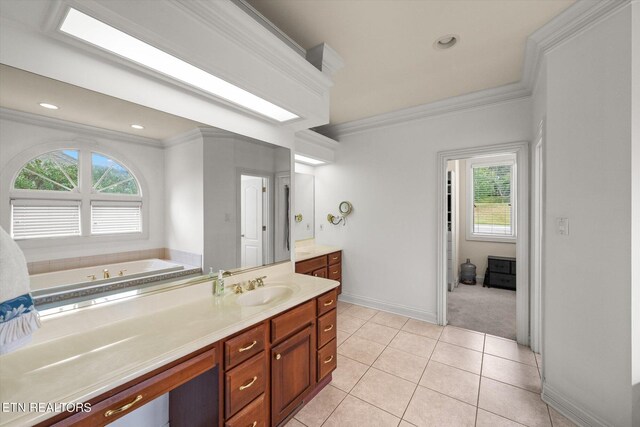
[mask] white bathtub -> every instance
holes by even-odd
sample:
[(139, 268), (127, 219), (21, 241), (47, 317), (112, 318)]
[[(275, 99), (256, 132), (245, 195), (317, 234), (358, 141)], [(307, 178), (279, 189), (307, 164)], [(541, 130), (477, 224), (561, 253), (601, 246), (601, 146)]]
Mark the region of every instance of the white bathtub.
[[(173, 262), (159, 259), (149, 259), (143, 260), (97, 266), (30, 275), (30, 282), (31, 290), (35, 295), (39, 294), (46, 289), (47, 293), (65, 289), (70, 287), (77, 288), (89, 287), (111, 283), (124, 280), (147, 276), (183, 270), (185, 266)], [(105, 279), (103, 270), (108, 270), (110, 277)]]

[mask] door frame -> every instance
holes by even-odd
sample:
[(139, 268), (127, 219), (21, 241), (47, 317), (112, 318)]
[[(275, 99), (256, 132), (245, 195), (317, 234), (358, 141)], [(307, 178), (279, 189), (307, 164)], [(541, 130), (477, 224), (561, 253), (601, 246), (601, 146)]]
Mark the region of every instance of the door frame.
[(451, 160), (459, 160), (482, 156), (511, 153), (516, 155), (517, 192), (516, 213), (516, 257), (517, 261), (516, 302), (516, 335), (518, 343), (524, 345), (529, 345), (529, 317), (530, 313), (529, 306), (529, 188), (529, 141), (519, 141), (502, 144), (442, 151), (437, 156), (438, 185), (436, 206), (438, 212), (437, 221), (437, 320), (439, 325), (447, 325), (447, 280), (446, 276), (447, 268), (447, 235), (446, 186), (447, 162)]
[(542, 252), (544, 245), (544, 231), (545, 227), (544, 214), (544, 203), (546, 191), (546, 185), (544, 168), (545, 164), (545, 146), (546, 120), (544, 117), (539, 123), (532, 149), (532, 196), (531, 219), (531, 324), (531, 349), (537, 353), (542, 353), (542, 338), (543, 334), (542, 319), (542, 310), (544, 274), (544, 268)]
[[(274, 209), (275, 201), (271, 197), (274, 192), (274, 174), (268, 172), (257, 170), (242, 168), (236, 168), (236, 211), (239, 218), (241, 214), (241, 177), (244, 175), (257, 177), (266, 179), (266, 191), (263, 195), (263, 225), (266, 225), (267, 231), (263, 237), (263, 265), (267, 265), (273, 263), (273, 256), (274, 220)], [(236, 224), (236, 236), (238, 236), (236, 253), (237, 265), (241, 264), (241, 245), (240, 241), (241, 225), (239, 220)]]

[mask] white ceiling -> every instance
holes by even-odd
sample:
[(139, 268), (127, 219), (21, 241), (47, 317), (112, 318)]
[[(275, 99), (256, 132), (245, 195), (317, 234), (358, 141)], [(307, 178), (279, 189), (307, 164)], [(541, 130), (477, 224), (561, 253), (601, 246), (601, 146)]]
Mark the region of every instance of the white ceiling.
[[(325, 41), (342, 56), (346, 66), (334, 75), (335, 84), (331, 92), (331, 124), (337, 124), (519, 81), (521, 77), (525, 46), (527, 37), (573, 3), (575, 0), (459, 0), (453, 1), (394, 0), (247, 0), (250, 4), (302, 47), (308, 49)], [(460, 42), (449, 50), (435, 50), (432, 44), (440, 37), (449, 34), (460, 35)]]
[[(6, 108), (40, 115), (125, 133), (159, 140), (163, 140), (204, 125), (200, 123), (159, 111), (42, 76), (0, 64), (0, 106)], [(57, 105), (59, 110), (50, 110), (39, 106), (41, 102)], [(130, 128), (131, 124), (142, 124), (146, 129), (138, 130)]]

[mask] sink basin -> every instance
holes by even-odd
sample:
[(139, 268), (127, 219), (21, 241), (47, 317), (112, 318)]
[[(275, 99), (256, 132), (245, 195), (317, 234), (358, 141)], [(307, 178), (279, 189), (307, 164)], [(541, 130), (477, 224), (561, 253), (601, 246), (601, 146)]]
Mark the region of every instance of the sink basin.
[(255, 306), (267, 304), (280, 300), (283, 300), (289, 297), (293, 294), (293, 288), (286, 286), (268, 286), (270, 287), (259, 288), (255, 290), (247, 292), (238, 296), (236, 302), (238, 304), (242, 306)]

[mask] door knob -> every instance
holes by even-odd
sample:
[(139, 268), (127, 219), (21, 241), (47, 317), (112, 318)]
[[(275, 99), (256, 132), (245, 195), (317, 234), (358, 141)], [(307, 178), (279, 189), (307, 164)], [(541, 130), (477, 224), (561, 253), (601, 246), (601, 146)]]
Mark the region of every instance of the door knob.
[(276, 360), (280, 360), (281, 358), (281, 354), (278, 354), (275, 356)]

